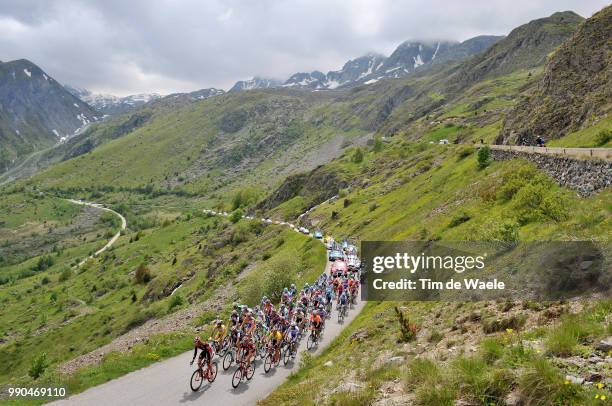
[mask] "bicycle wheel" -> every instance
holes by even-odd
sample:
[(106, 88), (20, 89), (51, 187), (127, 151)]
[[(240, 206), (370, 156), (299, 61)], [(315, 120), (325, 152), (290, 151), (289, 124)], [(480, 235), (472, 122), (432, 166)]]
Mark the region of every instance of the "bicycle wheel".
[(191, 390), (195, 392), (199, 390), (202, 385), (203, 380), (202, 373), (200, 369), (196, 369), (198, 370), (195, 370), (191, 377), (190, 382), (190, 384)]
[(217, 362), (213, 362), (211, 365), (211, 369), (207, 378), (207, 380), (211, 383), (215, 381), (217, 375), (218, 367)]
[(314, 346), (315, 344), (315, 340), (313, 335), (312, 333), (308, 336), (307, 343), (307, 350), (311, 350)]
[(233, 354), (232, 351), (228, 351), (224, 356), (222, 366), (223, 366), (223, 370), (228, 370), (231, 366), (234, 360)]
[(271, 354), (268, 354), (265, 359), (264, 362), (264, 372), (267, 373), (270, 371), (273, 363), (272, 356)]
[(267, 353), (266, 349), (266, 345), (262, 342), (259, 346), (257, 352), (260, 359), (265, 359)]
[(284, 365), (287, 365), (289, 363), (291, 356), (291, 346), (288, 346), (285, 350), (283, 354), (283, 361)]
[(255, 369), (255, 363), (254, 361), (247, 367), (246, 376), (247, 380), (251, 380), (254, 375)]
[(242, 380), (242, 370), (239, 366), (238, 368), (233, 375), (232, 380), (232, 386), (233, 388), (237, 388), (241, 382)]
[(279, 352), (278, 357), (275, 363), (274, 363), (276, 367), (278, 367), (281, 361), (282, 357), (282, 353), (280, 353)]

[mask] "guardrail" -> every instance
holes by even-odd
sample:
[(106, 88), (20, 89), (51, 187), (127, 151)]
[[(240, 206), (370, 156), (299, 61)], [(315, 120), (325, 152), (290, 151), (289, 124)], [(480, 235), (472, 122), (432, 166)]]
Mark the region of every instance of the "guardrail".
[[(612, 148), (582, 148), (560, 147), (548, 147), (526, 146), (502, 145), (487, 145), (493, 150), (504, 150), (521, 152), (557, 155), (563, 155), (575, 157), (587, 158), (592, 157), (607, 160), (612, 160)], [(477, 148), (483, 146), (483, 144), (477, 144)]]

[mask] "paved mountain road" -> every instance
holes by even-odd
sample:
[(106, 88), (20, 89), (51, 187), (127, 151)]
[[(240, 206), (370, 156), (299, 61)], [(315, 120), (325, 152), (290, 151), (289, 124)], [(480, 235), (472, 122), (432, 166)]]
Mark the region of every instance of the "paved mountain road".
[[(121, 406), (196, 405), (196, 404), (238, 406), (245, 405), (254, 405), (269, 394), (277, 387), (284, 382), (291, 372), (298, 370), (301, 355), (306, 349), (306, 336), (301, 341), (296, 359), (284, 366), (282, 360), (277, 368), (273, 368), (268, 374), (264, 373), (263, 360), (257, 360), (255, 374), (251, 381), (243, 381), (237, 389), (233, 389), (231, 383), (233, 374), (237, 368), (234, 364), (225, 372), (221, 366), (222, 360), (216, 357), (219, 369), (216, 380), (211, 384), (206, 382), (198, 392), (190, 390), (189, 381), (195, 367), (189, 365), (194, 351), (189, 351), (177, 356), (154, 364), (150, 366), (133, 372), (65, 399), (59, 400), (50, 404), (58, 406), (106, 405)], [(332, 310), (332, 315), (326, 322), (324, 333), (317, 347), (309, 352), (314, 355), (321, 352), (361, 311), (366, 303), (359, 301), (349, 312), (343, 323), (338, 323), (336, 309)], [(296, 229), (294, 225), (288, 223), (274, 222)], [(226, 216), (228, 214), (207, 211), (212, 214)], [(329, 272), (331, 263), (327, 262), (325, 272)], [(272, 223), (271, 219), (262, 219), (262, 221)]]
[(112, 246), (121, 235), (121, 231), (126, 229), (127, 225), (127, 222), (124, 216), (117, 212), (111, 209), (104, 207), (100, 204), (71, 199), (65, 199), (70, 202), (79, 205), (84, 205), (96, 208), (100, 210), (106, 211), (112, 213), (120, 218), (121, 222), (121, 226), (119, 231), (108, 241), (106, 245), (97, 251), (92, 255), (81, 261), (78, 265), (79, 267), (83, 265), (86, 261), (100, 254), (105, 251)]

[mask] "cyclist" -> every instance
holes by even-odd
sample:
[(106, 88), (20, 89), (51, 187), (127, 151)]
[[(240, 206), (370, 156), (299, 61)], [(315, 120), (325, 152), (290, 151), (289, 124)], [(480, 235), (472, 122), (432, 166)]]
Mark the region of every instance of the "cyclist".
[(219, 349), (222, 347), (222, 343), (227, 333), (227, 329), (222, 320), (221, 319), (217, 319), (215, 323), (215, 326), (213, 330), (213, 338)]
[(292, 322), (290, 326), (285, 333), (285, 340), (290, 343), (291, 347), (290, 347), (292, 352), (291, 355), (293, 359), (296, 355), (293, 351), (293, 345), (296, 344), (299, 336), (300, 331), (295, 322)]
[(243, 321), (241, 327), (245, 333), (247, 335), (251, 335), (255, 332), (256, 324), (251, 312), (247, 312), (243, 317)]
[(339, 296), (338, 300), (339, 306), (341, 310), (348, 304), (348, 296), (346, 291), (345, 291)]
[(196, 336), (194, 340), (194, 354), (192, 359), (189, 365), (192, 365), (196, 357), (199, 348), (201, 350), (198, 362), (198, 366), (201, 368), (205, 360), (207, 365), (207, 370), (210, 370), (212, 367), (211, 363), (214, 351), (211, 345), (207, 342), (202, 341), (199, 336)]
[(247, 334), (241, 341), (240, 347), (241, 351), (244, 355), (245, 359), (244, 360), (246, 365), (249, 365), (253, 360), (255, 356), (256, 352), (256, 347), (254, 343), (251, 335)]
[(297, 294), (297, 290), (296, 285), (292, 283), (289, 290), (290, 295), (292, 300), (295, 299), (295, 298)]
[(318, 310), (318, 314), (320, 317), (322, 321), (322, 327), (324, 327), (325, 321), (327, 317), (327, 312), (326, 312), (323, 304), (320, 304)]
[(283, 305), (289, 302), (290, 301), (290, 297), (289, 290), (285, 287), (283, 290), (283, 292), (281, 298), (281, 302)]
[(274, 351), (274, 361), (276, 362), (278, 358), (279, 356), (280, 358), (280, 348), (282, 344), (283, 339), (283, 335), (280, 331), (277, 325), (275, 325), (272, 329), (270, 336), (271, 344)]
[(232, 326), (237, 326), (239, 321), (239, 318), (238, 313), (236, 309), (234, 309), (231, 314), (230, 319)]
[(322, 324), (322, 320), (320, 315), (319, 315), (317, 310), (314, 310), (311, 316), (310, 320), (311, 324), (311, 328), (316, 337), (318, 338)]

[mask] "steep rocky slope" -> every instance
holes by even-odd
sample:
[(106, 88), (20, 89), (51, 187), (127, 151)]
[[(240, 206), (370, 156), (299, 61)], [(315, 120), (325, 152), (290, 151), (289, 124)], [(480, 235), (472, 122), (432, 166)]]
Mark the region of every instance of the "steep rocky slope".
[(498, 143), (526, 144), (533, 145), (537, 136), (543, 136), (547, 139), (559, 138), (586, 125), (593, 124), (610, 112), (612, 97), (612, 7), (608, 6), (584, 22), (570, 39), (554, 52), (547, 65), (545, 72), (534, 93), (519, 104), (508, 113), (504, 126), (497, 140)]

